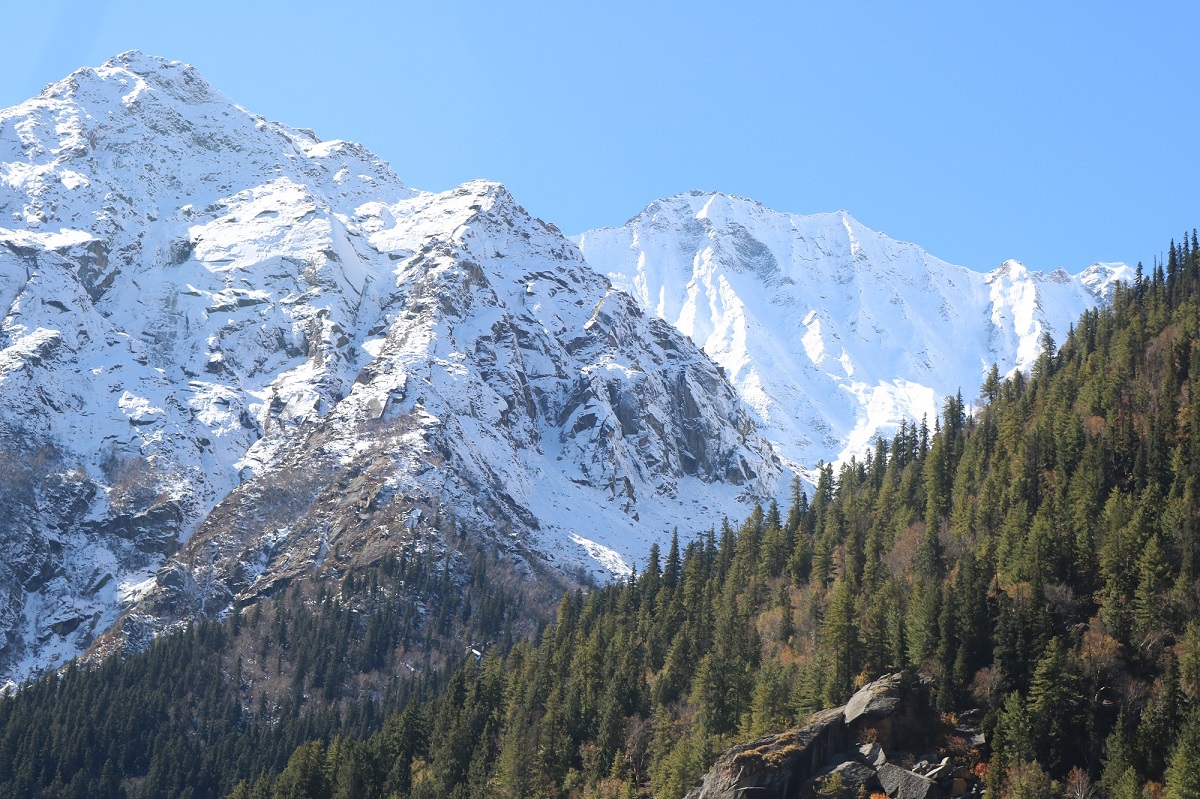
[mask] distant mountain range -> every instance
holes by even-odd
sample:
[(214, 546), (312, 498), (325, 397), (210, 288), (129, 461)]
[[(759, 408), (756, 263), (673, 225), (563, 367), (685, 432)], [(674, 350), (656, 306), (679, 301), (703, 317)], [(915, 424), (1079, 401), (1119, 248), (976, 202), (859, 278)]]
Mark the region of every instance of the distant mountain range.
[(840, 462), (865, 451), (879, 434), (891, 434), (903, 420), (935, 419), (943, 398), (960, 390), (970, 403), (993, 363), (1004, 373), (1032, 366), (1046, 334), (1059, 342), (1083, 311), (1109, 299), (1114, 281), (1133, 279), (1127, 265), (1096, 263), (1077, 274), (1032, 272), (1013, 260), (986, 274), (943, 262), (913, 244), (896, 241), (863, 226), (845, 212), (800, 216), (773, 211), (754, 201), (716, 193), (693, 192), (654, 202), (623, 226), (589, 231), (576, 238), (589, 263), (638, 299), (643, 308), (675, 325), (721, 365), (758, 424), (790, 467), (809, 473), (818, 461)]
[(0, 113), (0, 547), (0, 676), (18, 679), (77, 655), (122, 620), (116, 635), (139, 640), (191, 615), (221, 615), (312, 575), (340, 575), (414, 547), (439, 549), (449, 526), (509, 554), (530, 575), (549, 565), (571, 574), (622, 575), (675, 526), (688, 535), (785, 493), (793, 471), (807, 475), (818, 460), (844, 460), (905, 419), (933, 416), (941, 396), (961, 388), (970, 398), (992, 362), (1005, 371), (1029, 366), (1046, 332), (1057, 340), (1081, 311), (1103, 300), (1127, 267), (1097, 264), (1078, 275), (1031, 273), (1012, 261), (987, 275), (943, 263), (916, 247), (869, 231), (845, 214), (792, 217), (725, 195), (694, 193), (656, 202), (622, 228), (591, 231), (573, 241), (529, 213), (499, 184), (476, 181), (444, 193), (416, 192), (366, 149), (265, 120), (234, 104), (187, 65), (129, 52), (49, 86), (36, 98)]

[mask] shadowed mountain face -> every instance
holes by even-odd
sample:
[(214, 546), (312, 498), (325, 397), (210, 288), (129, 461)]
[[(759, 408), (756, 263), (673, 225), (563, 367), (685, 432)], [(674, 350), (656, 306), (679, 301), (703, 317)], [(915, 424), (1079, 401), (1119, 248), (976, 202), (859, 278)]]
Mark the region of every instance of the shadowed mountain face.
[(20, 106), (0, 112), (0, 445), (4, 447), (0, 524), (0, 675), (17, 679), (77, 654), (128, 612), (124, 629), (150, 633), (191, 614), (218, 615), (307, 575), (343, 572), (416, 546), (437, 547), (435, 532), (451, 524), (525, 563), (620, 575), (671, 527), (700, 528), (779, 492), (783, 468), (717, 366), (684, 336), (611, 286), (554, 227), (530, 217), (501, 185), (476, 181), (442, 194), (413, 191), (364, 148), (266, 121), (237, 106), (186, 65), (128, 52), (97, 68), (80, 70)]

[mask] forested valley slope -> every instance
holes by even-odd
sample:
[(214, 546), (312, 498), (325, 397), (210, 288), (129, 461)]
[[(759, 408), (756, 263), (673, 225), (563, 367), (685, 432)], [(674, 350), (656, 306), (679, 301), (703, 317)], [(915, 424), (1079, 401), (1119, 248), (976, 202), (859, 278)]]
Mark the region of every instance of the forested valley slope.
[[(479, 549), (469, 585), (449, 584), (444, 562), (413, 556), (339, 582), (299, 583), (285, 596), (219, 622), (196, 622), (137, 654), (34, 683), (0, 703), (0, 791), (13, 796), (455, 797), (680, 797), (726, 748), (796, 724), (877, 676), (907, 669), (925, 681), (944, 722), (975, 716), (988, 744), (974, 771), (993, 796), (1193, 797), (1200, 788), (1200, 601), (1196, 544), (1200, 507), (1200, 293), (1200, 250), (1193, 232), (1146, 275), (1116, 289), (1111, 307), (1084, 313), (1059, 349), (1042, 352), (1028, 374), (990, 375), (971, 414), (961, 396), (947, 398), (931, 428), (904, 426), (865, 457), (822, 469), (812, 495), (797, 484), (789, 507), (767, 505), (736, 525), (713, 519), (711, 531), (682, 534), (626, 581), (567, 593), (539, 626), (537, 610), (554, 605), (521, 600), (506, 561)], [(404, 659), (406, 641), (437, 636), (458, 643), (462, 656), (416, 667)], [(422, 608), (404, 601), (404, 588), (419, 584), (447, 601)]]

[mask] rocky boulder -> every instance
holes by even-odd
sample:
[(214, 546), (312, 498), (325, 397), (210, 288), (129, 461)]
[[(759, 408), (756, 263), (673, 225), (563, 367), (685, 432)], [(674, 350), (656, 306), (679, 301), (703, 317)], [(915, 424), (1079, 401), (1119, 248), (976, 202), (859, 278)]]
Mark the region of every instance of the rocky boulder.
[[(929, 698), (930, 688), (908, 673), (891, 674), (862, 687), (845, 706), (818, 712), (799, 727), (734, 748), (724, 753), (688, 795), (688, 799), (743, 799), (750, 794), (756, 799), (801, 799), (814, 796), (860, 796), (882, 789), (892, 799), (936, 799), (964, 786), (951, 786), (952, 778), (969, 772), (945, 758), (926, 775), (903, 767), (914, 763), (917, 754), (950, 747), (949, 737), (953, 735), (933, 710)], [(962, 753), (962, 740), (953, 747)]]
[(814, 779), (809, 790), (823, 797), (835, 797), (849, 799), (855, 799), (860, 796), (868, 795), (881, 787), (876, 771), (866, 764), (853, 760), (848, 760), (825, 770)]
[(721, 756), (705, 777), (688, 795), (688, 799), (734, 799), (748, 793), (758, 797), (788, 797), (799, 796), (806, 783), (822, 771), (831, 757), (844, 748), (848, 742), (842, 707), (814, 714), (803, 726), (731, 749)]
[(913, 772), (885, 762), (877, 771), (878, 778), (888, 796), (894, 799), (936, 799), (941, 796), (936, 782)]

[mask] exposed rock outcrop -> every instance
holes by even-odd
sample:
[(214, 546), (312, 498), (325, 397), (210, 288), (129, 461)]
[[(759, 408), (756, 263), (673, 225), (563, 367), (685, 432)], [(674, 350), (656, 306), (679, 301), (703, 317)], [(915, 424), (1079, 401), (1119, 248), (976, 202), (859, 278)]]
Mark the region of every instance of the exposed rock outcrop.
[(878, 777), (886, 793), (895, 799), (935, 799), (941, 795), (937, 783), (930, 779), (913, 772), (885, 762), (878, 770)]
[(818, 774), (834, 754), (845, 749), (849, 740), (842, 707), (817, 713), (803, 726), (732, 749), (723, 754), (699, 785), (688, 794), (688, 799), (734, 799), (745, 794), (767, 797), (797, 797), (805, 782)]
[[(894, 799), (936, 799), (978, 792), (982, 787), (970, 779), (969, 762), (979, 756), (960, 732), (944, 725), (929, 703), (929, 687), (908, 673), (888, 675), (861, 688), (845, 706), (822, 711), (809, 718), (803, 726), (727, 750), (688, 795), (688, 799), (801, 799), (815, 795), (854, 797), (881, 790)], [(961, 763), (945, 756), (933, 767), (928, 754), (952, 747)], [(924, 763), (906, 769), (918, 759)]]

